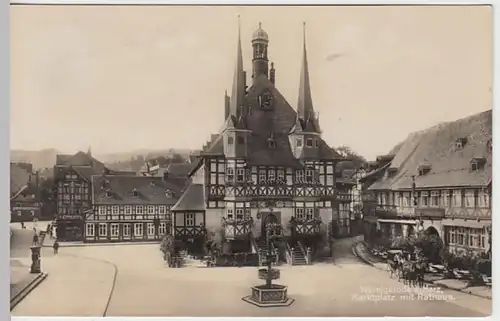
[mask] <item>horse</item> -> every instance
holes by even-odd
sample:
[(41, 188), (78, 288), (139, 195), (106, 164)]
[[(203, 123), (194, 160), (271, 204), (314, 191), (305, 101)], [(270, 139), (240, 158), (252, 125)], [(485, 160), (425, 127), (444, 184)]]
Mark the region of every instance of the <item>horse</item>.
[(416, 262), (414, 266), (416, 275), (416, 280), (417, 284), (421, 289), (424, 285), (424, 279), (425, 273), (428, 269), (428, 263), (424, 260), (420, 260)]
[(417, 276), (415, 268), (415, 262), (410, 261), (406, 261), (402, 266), (401, 270), (401, 274), (404, 284), (407, 285), (411, 286), (416, 285)]
[(397, 276), (401, 265), (399, 261), (393, 259), (389, 259), (387, 262), (389, 274), (391, 279), (393, 276)]

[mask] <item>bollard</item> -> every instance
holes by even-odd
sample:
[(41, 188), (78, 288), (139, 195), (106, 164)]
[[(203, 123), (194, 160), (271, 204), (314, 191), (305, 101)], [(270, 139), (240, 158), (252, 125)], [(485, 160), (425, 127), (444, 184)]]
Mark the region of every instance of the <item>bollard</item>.
[(31, 252), (32, 261), (30, 273), (41, 273), (41, 258), (40, 260), (41, 252), (41, 246), (32, 246), (31, 248), (30, 246)]

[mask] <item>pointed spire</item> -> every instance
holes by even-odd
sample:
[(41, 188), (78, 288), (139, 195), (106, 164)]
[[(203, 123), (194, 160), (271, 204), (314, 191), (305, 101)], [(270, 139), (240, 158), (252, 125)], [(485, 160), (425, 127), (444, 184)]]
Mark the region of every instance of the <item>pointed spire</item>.
[(89, 145), (87, 152), (88, 157), (89, 156), (92, 156), (91, 150), (91, 146)]
[(230, 114), (238, 116), (239, 111), (240, 107), (243, 103), (245, 92), (245, 74), (243, 68), (243, 62), (241, 41), (240, 30), (240, 18), (238, 14), (238, 34), (237, 49), (236, 64), (234, 74), (232, 91), (230, 107)]
[(314, 110), (312, 100), (310, 85), (308, 65), (306, 45), (306, 38), (305, 21), (303, 24), (303, 58), (300, 79), (297, 112), (299, 117), (305, 121), (311, 121), (315, 122)]

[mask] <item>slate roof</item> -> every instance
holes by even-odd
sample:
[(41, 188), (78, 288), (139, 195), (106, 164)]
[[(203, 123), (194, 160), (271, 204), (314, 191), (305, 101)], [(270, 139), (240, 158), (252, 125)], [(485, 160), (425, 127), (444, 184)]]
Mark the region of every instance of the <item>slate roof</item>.
[[(126, 176), (104, 175), (94, 175), (92, 178), (93, 204), (111, 204), (153, 205), (175, 205), (181, 192), (182, 187), (160, 177), (140, 176)], [(136, 195), (133, 194), (135, 189)]]
[(14, 194), (12, 195), (10, 199), (11, 201), (22, 202), (33, 202), (37, 201), (38, 191), (38, 190), (34, 184), (28, 184), (24, 186)]
[(31, 174), (23, 168), (14, 163), (10, 163), (10, 194), (11, 196), (15, 194), (28, 184), (29, 178)]
[(85, 179), (90, 181), (92, 175), (100, 174), (107, 170), (111, 173), (113, 173), (116, 175), (127, 175), (128, 173), (117, 171), (111, 171), (107, 169), (103, 163), (97, 160), (93, 157), (87, 153), (80, 151), (73, 155), (66, 155), (62, 154), (56, 156), (56, 164), (54, 167), (54, 175), (55, 179), (63, 179), (64, 175), (69, 171), (73, 170)]
[[(284, 166), (291, 167), (301, 167), (300, 163), (295, 157), (292, 152), (288, 136), (291, 129), (296, 124), (297, 113), (270, 81), (269, 79), (262, 75), (256, 79), (255, 84), (250, 87), (244, 101), (246, 124), (247, 129), (251, 132), (248, 141), (248, 153), (247, 164), (252, 165)], [(223, 142), (222, 133), (213, 138), (202, 152), (203, 156), (216, 155), (223, 156)], [(319, 159), (336, 160), (341, 159), (341, 156), (330, 147), (321, 139), (319, 149)], [(267, 89), (273, 97), (273, 106), (271, 110), (262, 110), (259, 105), (258, 97)], [(268, 141), (272, 132), (276, 144), (276, 148), (269, 148)]]
[(105, 166), (104, 164), (93, 157), (87, 153), (80, 151), (73, 155), (67, 155), (63, 154), (59, 155), (56, 155), (56, 165), (75, 166), (89, 166), (94, 167), (97, 172), (104, 170)]
[[(440, 124), (429, 129), (411, 134), (399, 147), (392, 161), (383, 169), (384, 173), (391, 169), (398, 171), (391, 176), (384, 175), (368, 188), (372, 190), (382, 190), (386, 189), (397, 190), (411, 189), (412, 185), (411, 175), (416, 175), (415, 182), (417, 188), (448, 187), (484, 187), (490, 185), (492, 178), (492, 156), (491, 151), (488, 147), (492, 140), (492, 111), (490, 110), (469, 117), (450, 122)], [(473, 158), (484, 158), (485, 162), (484, 167), (477, 171), (472, 171), (470, 165)], [(424, 164), (430, 165), (430, 172), (418, 177), (418, 167)], [(466, 139), (463, 148), (456, 148), (456, 142), (460, 139)]]
[(205, 211), (205, 203), (204, 186), (201, 184), (193, 184), (193, 183), (188, 186), (186, 190), (175, 205), (171, 209), (171, 211)]
[(190, 163), (170, 163), (166, 170), (167, 171), (169, 175), (171, 175), (179, 177), (187, 177), (191, 170), (194, 168), (196, 164)]

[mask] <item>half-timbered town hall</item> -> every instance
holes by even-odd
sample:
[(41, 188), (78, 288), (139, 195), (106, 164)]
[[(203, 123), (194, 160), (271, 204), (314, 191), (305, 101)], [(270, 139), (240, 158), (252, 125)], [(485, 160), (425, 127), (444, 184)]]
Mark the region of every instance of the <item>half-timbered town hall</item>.
[(269, 37), (260, 24), (252, 36), (251, 44), (253, 49), (251, 81), (247, 84), (247, 74), (243, 67), (243, 61), (241, 41), (238, 35), (236, 62), (231, 97), (226, 96), (224, 110), (223, 129), (204, 146), (199, 162), (191, 173), (192, 182), (172, 210), (174, 216), (172, 232), (175, 238), (198, 245), (190, 248), (201, 248), (206, 235), (222, 229), (226, 240), (230, 242), (232, 252), (257, 252), (264, 245), (266, 225), (270, 223), (281, 224), (286, 241), (282, 257), (294, 257), (297, 261), (307, 259), (307, 253), (316, 249), (320, 238), (325, 238), (327, 228), (336, 217), (338, 209), (335, 191), (335, 164), (341, 158), (322, 138), (318, 117), (314, 110), (311, 92), (304, 30), (303, 59), (300, 74), (300, 86), (295, 109), (278, 90), (279, 85), (273, 63), (269, 61)]

